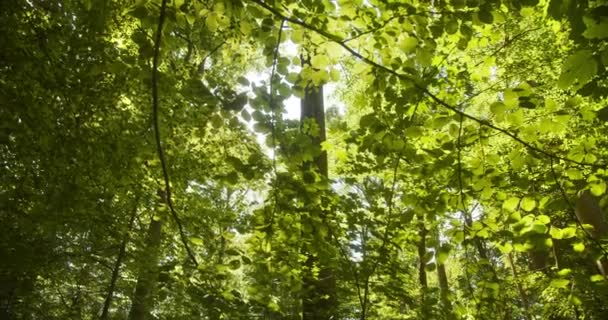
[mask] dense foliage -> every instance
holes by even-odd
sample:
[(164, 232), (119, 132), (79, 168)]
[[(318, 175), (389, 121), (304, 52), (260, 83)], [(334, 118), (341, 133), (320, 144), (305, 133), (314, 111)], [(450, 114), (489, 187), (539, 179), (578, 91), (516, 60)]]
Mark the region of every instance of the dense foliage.
[[(601, 208), (607, 206), (608, 144), (608, 0), (220, 0), (2, 0), (0, 6), (0, 319), (608, 319), (608, 223)], [(295, 98), (302, 100), (300, 120), (285, 117)]]

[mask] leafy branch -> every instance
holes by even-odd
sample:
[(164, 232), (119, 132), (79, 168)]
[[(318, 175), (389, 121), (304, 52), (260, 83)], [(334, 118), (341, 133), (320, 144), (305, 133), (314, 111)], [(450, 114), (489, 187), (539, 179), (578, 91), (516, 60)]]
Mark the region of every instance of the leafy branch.
[(578, 161), (549, 152), (533, 145), (517, 136), (517, 134), (492, 124), (489, 121), (478, 118), (462, 111), (440, 98), (423, 85), (410, 76), (399, 72), (374, 61), (352, 48), (337, 36), (330, 33), (296, 18), (290, 17), (281, 12), (268, 4), (260, 0), (250, 0), (275, 15), (287, 21), (300, 26), (316, 33), (339, 45), (353, 56), (369, 65), (384, 71), (401, 79), (412, 83), (414, 87), (418, 89), (439, 105), (473, 121), (497, 131), (509, 137), (532, 151), (552, 159), (560, 160), (576, 164), (582, 166), (596, 168), (602, 168), (605, 166)]
[(158, 69), (163, 26), (166, 16), (166, 12), (167, 0), (162, 0), (159, 17), (158, 25), (155, 39), (154, 48), (152, 72), (152, 93), (153, 115), (153, 123), (155, 134), (156, 147), (163, 173), (166, 197), (166, 202), (171, 212), (173, 218), (178, 227), (181, 240), (186, 250), (188, 255), (196, 267), (199, 265), (197, 260), (190, 248), (184, 231), (183, 225), (173, 205), (172, 199), (172, 195), (169, 176), (160, 133), (158, 112), (159, 108), (158, 82), (159, 74)]

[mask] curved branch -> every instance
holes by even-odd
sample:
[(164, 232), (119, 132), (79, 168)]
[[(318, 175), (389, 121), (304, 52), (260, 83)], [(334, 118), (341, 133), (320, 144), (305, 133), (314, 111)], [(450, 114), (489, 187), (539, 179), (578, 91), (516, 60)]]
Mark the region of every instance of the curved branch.
[(466, 118), (497, 131), (511, 138), (532, 151), (543, 155), (549, 158), (572, 163), (582, 166), (603, 169), (604, 165), (597, 165), (578, 161), (554, 154), (539, 148), (520, 138), (514, 133), (500, 127), (494, 125), (487, 121), (466, 113), (453, 106), (440, 98), (423, 85), (419, 83), (412, 77), (408, 75), (400, 73), (390, 68), (376, 62), (364, 56), (349, 46), (341, 39), (337, 36), (311, 25), (296, 18), (287, 16), (268, 4), (260, 0), (250, 0), (275, 15), (287, 21), (312, 31), (339, 45), (353, 56), (369, 65), (395, 76), (402, 80), (413, 82), (414, 87), (420, 90), (432, 100), (441, 106), (454, 112)]
[(153, 123), (155, 134), (156, 148), (161, 165), (164, 179), (166, 196), (166, 202), (171, 212), (173, 218), (178, 227), (181, 240), (188, 254), (194, 265), (198, 267), (198, 262), (195, 256), (189, 246), (185, 234), (182, 223), (173, 205), (169, 174), (168, 173), (166, 161), (160, 135), (158, 109), (159, 109), (158, 86), (158, 82), (159, 74), (158, 70), (160, 49), (162, 37), (162, 31), (166, 13), (167, 0), (162, 0), (159, 17), (158, 26), (155, 39), (152, 72), (152, 93), (153, 115)]

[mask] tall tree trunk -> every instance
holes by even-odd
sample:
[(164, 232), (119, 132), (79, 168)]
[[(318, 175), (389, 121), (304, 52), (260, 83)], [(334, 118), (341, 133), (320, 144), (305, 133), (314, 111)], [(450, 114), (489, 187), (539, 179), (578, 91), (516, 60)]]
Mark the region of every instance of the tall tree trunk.
[(444, 306), (445, 310), (448, 314), (452, 314), (452, 307), (451, 303), (449, 299), (449, 285), (447, 277), (446, 269), (445, 268), (445, 264), (437, 264), (437, 275), (440, 289), (441, 299)]
[[(441, 302), (443, 306), (442, 311), (445, 315), (445, 319), (455, 319), (451, 302), (449, 298), (449, 285), (445, 265), (445, 263), (439, 263), (437, 260), (437, 276), (440, 290)], [(437, 244), (440, 244), (438, 225), (435, 228), (434, 236)]]
[[(303, 276), (303, 295), (302, 304), (303, 320), (322, 320), (337, 319), (337, 307), (336, 282), (334, 271), (329, 264), (330, 257), (326, 257), (331, 250), (323, 250), (328, 249), (329, 237), (318, 232), (319, 221), (326, 225), (327, 221), (325, 212), (320, 207), (310, 209), (310, 216), (302, 222), (308, 224), (313, 234), (302, 235), (311, 240), (313, 245), (304, 246), (304, 253), (307, 257), (305, 265), (306, 269)], [(323, 89), (322, 85), (317, 87), (310, 85), (305, 88), (305, 93), (301, 103), (301, 124), (313, 120), (318, 127), (318, 134), (308, 133), (313, 144), (319, 153), (311, 163), (305, 163), (303, 167), (304, 181), (311, 181), (311, 171), (315, 172), (323, 179), (327, 180), (328, 172), (327, 153), (321, 149), (321, 143), (326, 139)], [(318, 276), (313, 275), (313, 269), (319, 268)]]
[(419, 270), (419, 282), (423, 290), (426, 290), (428, 286), (427, 284), (426, 263), (425, 254), (426, 256), (426, 237), (427, 231), (424, 225), (423, 220), (419, 224), (419, 231), (420, 239), (417, 246), (419, 261), (418, 272)]
[(418, 241), (417, 248), (419, 260), (418, 269), (419, 282), (421, 287), (421, 293), (420, 297), (421, 307), (421, 317), (425, 319), (429, 318), (429, 307), (426, 302), (426, 297), (428, 286), (427, 280), (426, 265), (426, 241), (427, 231), (424, 224), (424, 218), (421, 214), (419, 224), (419, 230), (420, 240)]
[(126, 253), (126, 246), (128, 242), (129, 238), (129, 233), (131, 232), (135, 219), (137, 211), (137, 199), (136, 204), (131, 214), (127, 230), (123, 236), (119, 250), (112, 272), (111, 280), (105, 300), (101, 316), (100, 317), (101, 320), (107, 320), (109, 313), (109, 309), (111, 305), (116, 285), (120, 272), (120, 268), (123, 260)]
[(162, 222), (152, 219), (150, 223), (146, 243), (146, 247), (140, 261), (140, 269), (135, 292), (132, 300), (132, 304), (129, 316), (129, 320), (145, 320), (149, 318), (150, 311), (153, 300), (153, 295), (158, 275), (158, 268), (159, 252), (161, 240), (161, 236)]
[(527, 296), (525, 291), (521, 283), (518, 275), (517, 270), (512, 257), (513, 257), (512, 253), (508, 253), (507, 257), (517, 289), (519, 293), (521, 302), (523, 309), (523, 314), (526, 320), (532, 319), (529, 310), (529, 304)]

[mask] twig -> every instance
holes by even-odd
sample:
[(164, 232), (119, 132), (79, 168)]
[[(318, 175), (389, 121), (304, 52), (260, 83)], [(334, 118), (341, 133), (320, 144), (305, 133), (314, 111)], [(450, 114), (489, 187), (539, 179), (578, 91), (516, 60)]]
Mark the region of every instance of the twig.
[(162, 168), (165, 186), (166, 198), (166, 202), (170, 210), (174, 220), (178, 227), (181, 240), (190, 258), (197, 268), (199, 264), (195, 256), (189, 246), (184, 232), (182, 223), (173, 205), (172, 199), (172, 195), (169, 176), (163, 148), (162, 146), (159, 125), (159, 118), (158, 111), (159, 107), (158, 88), (158, 80), (159, 74), (158, 70), (160, 49), (162, 37), (162, 31), (166, 13), (167, 0), (162, 0), (157, 31), (154, 48), (152, 72), (152, 87), (153, 121), (157, 152)]
[[(489, 55), (486, 57), (491, 57), (495, 56), (501, 51), (508, 46), (527, 33), (541, 29), (540, 27), (536, 27), (538, 28), (527, 29), (516, 35), (510, 39), (506, 40), (500, 47), (496, 49)], [(484, 62), (485, 61), (481, 61), (476, 64), (475, 64), (474, 68), (478, 67), (478, 66)]]

